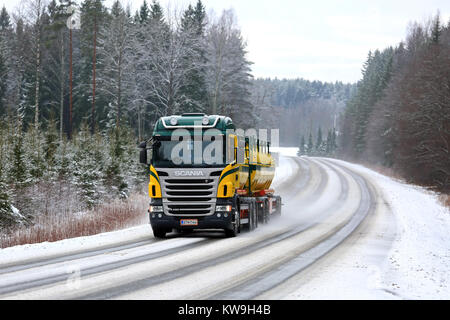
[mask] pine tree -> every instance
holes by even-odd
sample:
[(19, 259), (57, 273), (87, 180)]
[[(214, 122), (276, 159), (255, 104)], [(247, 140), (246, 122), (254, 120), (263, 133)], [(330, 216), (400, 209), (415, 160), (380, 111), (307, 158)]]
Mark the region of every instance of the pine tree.
[(328, 132), (326, 142), (326, 156), (330, 156), (332, 152), (332, 135), (331, 130), (328, 130)]
[(433, 22), (433, 25), (431, 33), (431, 39), (432, 43), (437, 44), (439, 43), (442, 31), (441, 23), (440, 20), (440, 16), (438, 12)]
[(318, 131), (317, 138), (315, 146), (315, 151), (317, 155), (321, 155), (322, 151), (323, 144), (322, 131), (320, 126), (318, 129)]
[(7, 108), (8, 102), (8, 87), (12, 87), (8, 84), (12, 82), (12, 78), (11, 57), (11, 48), (13, 37), (14, 36), (12, 30), (10, 17), (4, 5), (0, 13), (0, 117), (5, 116), (8, 112)]
[(298, 153), (299, 157), (300, 155), (304, 155), (306, 154), (305, 139), (304, 135), (302, 134), (300, 141), (300, 144)]
[(68, 143), (64, 138), (58, 145), (58, 149), (55, 156), (56, 166), (56, 172), (58, 179), (60, 183), (60, 192), (62, 189), (62, 184), (66, 182), (66, 183), (70, 183), (72, 176), (73, 172), (71, 171), (72, 161), (74, 157), (73, 144)]
[(337, 142), (337, 137), (335, 128), (332, 129), (331, 140), (331, 145), (330, 149), (331, 155), (333, 155), (335, 154), (338, 147)]
[(5, 7), (4, 4), (0, 12), (0, 32), (2, 32), (8, 30), (11, 26), (11, 22), (10, 17)]
[(105, 177), (106, 183), (114, 195), (115, 194), (121, 198), (127, 198), (128, 185), (125, 181), (123, 172), (124, 170), (123, 166), (124, 160), (124, 146), (126, 142), (123, 139), (122, 130), (119, 126), (111, 132), (109, 140), (109, 163), (106, 168)]
[(208, 97), (205, 78), (206, 74), (205, 68), (206, 64), (206, 53), (203, 47), (204, 43), (204, 32), (206, 15), (205, 10), (200, 0), (196, 4), (195, 10), (190, 4), (184, 13), (181, 22), (181, 37), (187, 40), (187, 44), (192, 50), (186, 50), (186, 54), (183, 58), (185, 64), (184, 68), (188, 69), (179, 95), (183, 97), (180, 108), (185, 112), (206, 112), (207, 101)]
[(8, 150), (6, 134), (7, 132), (7, 128), (5, 128), (2, 121), (0, 121), (0, 229), (7, 227), (13, 223), (12, 214), (12, 209), (10, 199), (10, 192), (8, 187), (6, 183), (5, 176), (4, 172), (6, 171), (6, 155), (9, 151)]
[(149, 8), (146, 0), (144, 0), (143, 3), (140, 8), (139, 13), (139, 23), (143, 24), (147, 22), (149, 18), (150, 14), (150, 10)]
[[(98, 95), (97, 88), (97, 66), (103, 62), (98, 57), (97, 51), (98, 45), (98, 41), (101, 36), (100, 31), (106, 20), (107, 14), (106, 9), (103, 4), (104, 0), (85, 0), (81, 5), (81, 30), (80, 35), (81, 57), (78, 61), (80, 70), (79, 69), (78, 80), (77, 95), (80, 100), (79, 103), (83, 113), (89, 114), (91, 134), (93, 135), (98, 124), (97, 121), (103, 111), (99, 106), (104, 104), (102, 97)], [(90, 91), (90, 94), (85, 93)]]
[[(0, 52), (0, 117), (3, 117), (6, 113), (6, 104), (5, 97), (6, 99), (7, 79), (7, 72), (6, 67), (3, 56), (1, 50)], [(1, 41), (0, 44), (1, 46)]]
[(56, 173), (56, 156), (59, 144), (57, 131), (56, 127), (56, 123), (52, 117), (48, 122), (48, 127), (45, 133), (45, 140), (43, 149), (46, 166), (45, 172), (51, 176)]
[(309, 135), (307, 147), (306, 154), (309, 156), (313, 155), (314, 147), (312, 135), (311, 131)]
[(26, 133), (24, 141), (25, 143), (24, 147), (29, 164), (30, 162), (30, 167), (29, 172), (32, 183), (38, 183), (44, 175), (46, 168), (43, 149), (44, 145), (43, 143), (44, 139), (44, 132), (41, 130), (36, 130), (35, 127), (30, 127)]
[(153, 0), (151, 5), (150, 6), (150, 11), (151, 13), (150, 16), (153, 24), (154, 23), (160, 24), (164, 22), (164, 17), (163, 10), (161, 6), (157, 0)]
[(13, 217), (13, 213), (12, 206), (10, 200), (8, 189), (3, 177), (3, 169), (0, 162), (0, 232), (4, 228), (8, 227), (15, 223), (15, 219)]
[(90, 130), (87, 125), (83, 123), (77, 136), (76, 147), (71, 169), (74, 177), (74, 183), (82, 200), (88, 209), (94, 208), (100, 198), (101, 188), (100, 184), (102, 175), (101, 170), (103, 165), (100, 153), (102, 152), (98, 148), (100, 144), (94, 141), (99, 137), (90, 134)]
[(29, 177), (29, 173), (26, 166), (25, 161), (25, 151), (23, 143), (24, 139), (21, 127), (18, 127), (12, 137), (12, 152), (9, 156), (9, 165), (8, 180), (10, 185), (12, 185), (15, 190), (21, 190), (30, 183)]

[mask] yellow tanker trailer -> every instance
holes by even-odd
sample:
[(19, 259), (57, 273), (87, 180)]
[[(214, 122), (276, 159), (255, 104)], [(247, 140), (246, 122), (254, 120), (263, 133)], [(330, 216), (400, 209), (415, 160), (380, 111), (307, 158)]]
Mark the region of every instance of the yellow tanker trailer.
[[(241, 136), (236, 133), (232, 120), (228, 117), (223, 116), (199, 114), (184, 114), (160, 118), (155, 125), (152, 137), (148, 141), (141, 143), (140, 161), (150, 166), (149, 197), (150, 195), (149, 219), (155, 236), (161, 238), (174, 229), (184, 232), (196, 229), (224, 229), (227, 236), (235, 236), (244, 227), (251, 230), (257, 227), (259, 223), (267, 223), (272, 215), (281, 215), (281, 198), (274, 195), (274, 191), (270, 188), (275, 172), (275, 164), (270, 152), (270, 143), (252, 136)], [(150, 163), (146, 160), (150, 154)]]

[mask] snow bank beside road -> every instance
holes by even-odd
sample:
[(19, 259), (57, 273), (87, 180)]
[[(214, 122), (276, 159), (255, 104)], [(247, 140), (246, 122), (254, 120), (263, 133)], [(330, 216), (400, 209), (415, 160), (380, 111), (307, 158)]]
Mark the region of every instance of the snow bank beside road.
[(91, 236), (72, 238), (59, 241), (30, 244), (16, 246), (0, 249), (0, 269), (8, 265), (20, 263), (31, 262), (34, 260), (50, 258), (62, 255), (78, 254), (84, 252), (103, 248), (124, 243), (143, 241), (152, 239), (151, 229), (149, 225), (145, 225)]
[(397, 230), (397, 235), (384, 266), (380, 279), (386, 289), (402, 298), (411, 299), (450, 299), (450, 210), (440, 204), (437, 194), (420, 187), (401, 182), (377, 173), (362, 166), (335, 160), (336, 162), (346, 166), (362, 174), (378, 185), (396, 220)]

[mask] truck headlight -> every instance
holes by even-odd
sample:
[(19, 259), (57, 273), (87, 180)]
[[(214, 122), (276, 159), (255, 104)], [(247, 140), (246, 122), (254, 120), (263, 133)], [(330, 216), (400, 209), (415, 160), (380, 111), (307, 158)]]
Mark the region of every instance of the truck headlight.
[(216, 211), (221, 212), (231, 212), (232, 210), (232, 205), (218, 205), (220, 206), (216, 206)]
[(160, 206), (150, 205), (149, 210), (150, 213), (159, 212), (163, 212), (163, 206)]

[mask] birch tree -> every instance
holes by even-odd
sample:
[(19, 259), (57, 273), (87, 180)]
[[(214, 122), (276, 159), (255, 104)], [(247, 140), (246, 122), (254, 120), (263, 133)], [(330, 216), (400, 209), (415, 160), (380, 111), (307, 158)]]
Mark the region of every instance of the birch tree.
[(30, 26), (32, 26), (32, 40), (33, 44), (35, 76), (34, 83), (35, 90), (34, 95), (34, 107), (35, 111), (34, 120), (34, 124), (36, 132), (40, 131), (39, 130), (39, 119), (40, 95), (41, 73), (42, 37), (42, 27), (43, 25), (42, 20), (47, 4), (47, 0), (27, 0), (25, 3), (25, 9), (27, 21)]
[(148, 34), (146, 40), (140, 44), (140, 64), (144, 67), (141, 74), (143, 79), (148, 86), (148, 91), (151, 97), (148, 102), (155, 107), (157, 113), (161, 115), (171, 114), (178, 111), (181, 104), (186, 97), (181, 97), (180, 92), (187, 73), (195, 68), (195, 65), (186, 66), (183, 60), (193, 49), (191, 38), (180, 32), (179, 21), (168, 12), (167, 22), (160, 19), (152, 18), (146, 26)]

